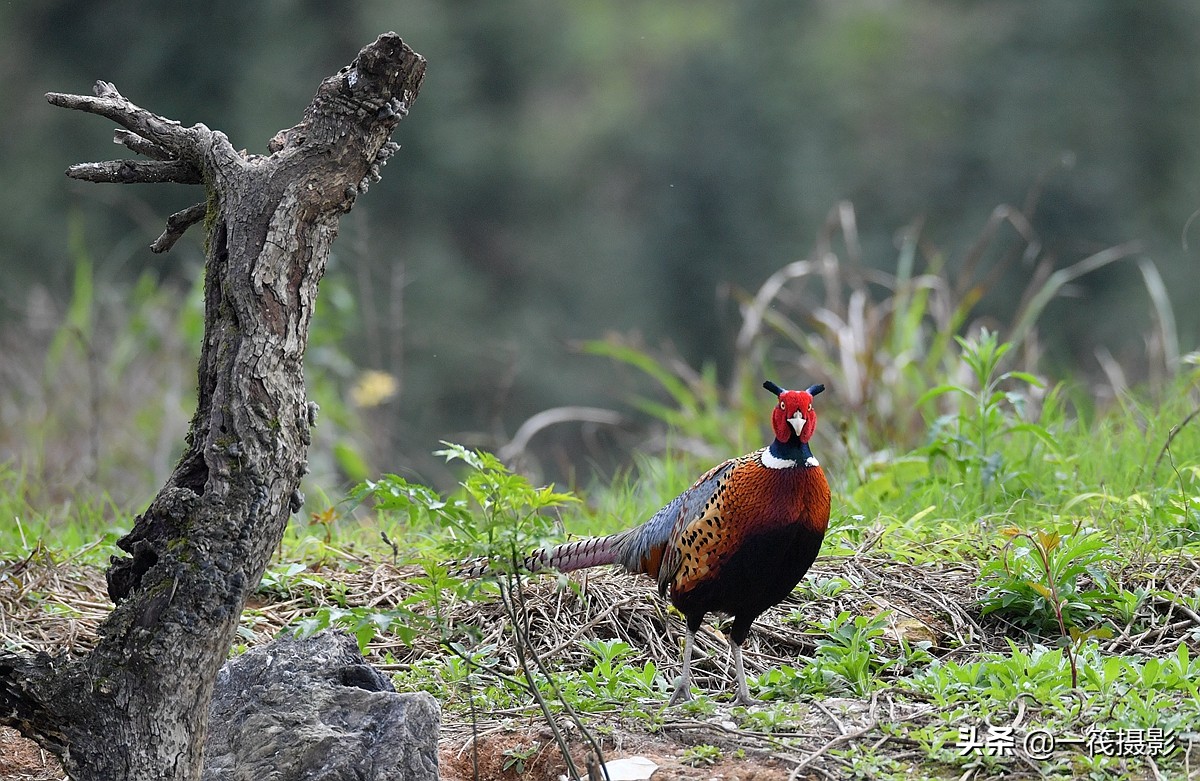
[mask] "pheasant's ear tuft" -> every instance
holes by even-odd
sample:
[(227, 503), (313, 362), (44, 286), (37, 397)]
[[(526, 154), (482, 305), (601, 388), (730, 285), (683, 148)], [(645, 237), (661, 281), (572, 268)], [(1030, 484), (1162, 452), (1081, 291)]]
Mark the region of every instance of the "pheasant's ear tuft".
[(775, 383), (769, 380), (764, 382), (762, 387), (767, 390), (778, 396), (785, 392), (785, 390)]
[(822, 384), (815, 384), (807, 389), (808, 393), (813, 396), (817, 395), (825, 390), (825, 386)]

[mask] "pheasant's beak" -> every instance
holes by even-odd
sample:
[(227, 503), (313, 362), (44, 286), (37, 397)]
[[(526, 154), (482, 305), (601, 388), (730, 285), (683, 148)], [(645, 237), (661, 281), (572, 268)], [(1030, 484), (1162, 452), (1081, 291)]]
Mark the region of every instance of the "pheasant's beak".
[(787, 419), (787, 422), (791, 425), (797, 436), (799, 436), (806, 422), (806, 420), (801, 414), (799, 410), (797, 410), (792, 417)]

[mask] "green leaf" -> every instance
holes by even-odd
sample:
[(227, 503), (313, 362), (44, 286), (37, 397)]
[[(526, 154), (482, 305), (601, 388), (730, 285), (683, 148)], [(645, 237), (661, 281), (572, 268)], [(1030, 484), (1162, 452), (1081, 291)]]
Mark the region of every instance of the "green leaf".
[(922, 406), (931, 400), (947, 393), (954, 392), (968, 397), (972, 395), (971, 391), (964, 387), (956, 384), (943, 384), (930, 389), (924, 392), (917, 400), (916, 405), (918, 407)]
[(1047, 600), (1053, 600), (1053, 593), (1048, 587), (1041, 583), (1030, 581), (1026, 581), (1026, 585), (1035, 591)]
[(1058, 439), (1044, 428), (1044, 427), (1034, 423), (1021, 423), (1009, 427), (1006, 431), (1013, 433), (1027, 433), (1034, 436), (1048, 446), (1053, 453), (1061, 453), (1061, 445)]
[(1036, 532), (1036, 538), (1042, 549), (1048, 553), (1057, 549), (1062, 539), (1060, 535), (1056, 532), (1044, 532), (1040, 530)]
[(1020, 380), (1028, 384), (1039, 388), (1044, 387), (1044, 382), (1039, 378), (1034, 375), (1021, 371), (1010, 371), (1002, 375), (1001, 379), (1008, 378), (1012, 378)]

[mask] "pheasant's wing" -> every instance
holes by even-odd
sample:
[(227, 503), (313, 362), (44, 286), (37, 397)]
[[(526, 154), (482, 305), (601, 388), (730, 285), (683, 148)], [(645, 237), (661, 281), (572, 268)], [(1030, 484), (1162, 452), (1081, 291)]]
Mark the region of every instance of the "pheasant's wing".
[(692, 486), (670, 502), (639, 527), (632, 529), (622, 541), (620, 563), (631, 571), (642, 572), (656, 578), (661, 592), (665, 592), (666, 587), (679, 567), (681, 560), (680, 552), (675, 542), (690, 522), (715, 505), (715, 496), (724, 482), (724, 476), (742, 459), (732, 459), (713, 468), (698, 479)]
[[(728, 467), (714, 476), (715, 485), (710, 489), (709, 498), (685, 517), (672, 535), (667, 557), (659, 573), (659, 588), (665, 593), (666, 588), (689, 590), (697, 585), (714, 577), (721, 566), (762, 522), (778, 516), (781, 508), (770, 508), (771, 492), (762, 490), (764, 478), (773, 472), (757, 463), (760, 453), (753, 453), (729, 462)], [(785, 517), (792, 514), (790, 510), (783, 510)]]

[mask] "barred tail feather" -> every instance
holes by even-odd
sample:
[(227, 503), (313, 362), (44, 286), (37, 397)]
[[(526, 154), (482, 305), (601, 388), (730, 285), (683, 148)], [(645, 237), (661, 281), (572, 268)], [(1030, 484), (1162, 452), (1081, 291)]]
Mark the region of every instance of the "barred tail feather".
[(532, 572), (550, 569), (566, 572), (617, 562), (617, 552), (615, 544), (624, 534), (618, 534), (605, 537), (591, 538), (561, 544), (549, 549), (539, 549), (525, 559), (525, 567)]
[[(553, 569), (562, 572), (567, 572), (607, 564), (619, 563), (619, 543), (627, 536), (628, 531), (608, 536), (584, 539), (561, 544), (553, 547), (537, 549), (522, 560), (522, 569), (534, 573)], [(490, 568), (488, 558), (478, 558), (447, 563), (447, 567), (451, 576), (463, 579), (479, 578), (487, 574)]]
[(448, 571), (448, 576), (464, 580), (482, 578), (489, 570), (489, 560), (485, 557), (451, 561), (445, 564)]

